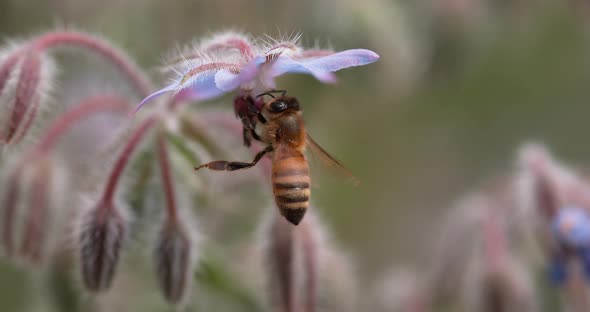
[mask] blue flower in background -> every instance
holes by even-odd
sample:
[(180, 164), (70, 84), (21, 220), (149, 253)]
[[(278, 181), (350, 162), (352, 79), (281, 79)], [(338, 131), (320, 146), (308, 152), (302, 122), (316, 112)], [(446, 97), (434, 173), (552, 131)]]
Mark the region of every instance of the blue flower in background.
[(568, 207), (558, 210), (551, 224), (551, 232), (559, 244), (561, 250), (553, 255), (549, 270), (552, 281), (559, 285), (563, 284), (568, 277), (567, 266), (567, 262), (572, 260), (573, 256), (582, 263), (586, 279), (590, 282), (590, 215), (585, 209), (577, 207)]
[(590, 214), (585, 209), (577, 207), (568, 207), (559, 209), (551, 225), (551, 229), (556, 238), (566, 246), (576, 248), (584, 248), (590, 246)]

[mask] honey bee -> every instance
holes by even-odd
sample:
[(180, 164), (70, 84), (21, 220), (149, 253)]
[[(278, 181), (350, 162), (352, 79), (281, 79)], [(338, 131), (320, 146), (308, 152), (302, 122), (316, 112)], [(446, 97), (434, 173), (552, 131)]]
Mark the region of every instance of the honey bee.
[[(252, 138), (268, 145), (264, 149), (257, 153), (251, 162), (223, 161), (225, 160), (214, 161), (195, 167), (195, 171), (204, 168), (219, 171), (233, 171), (254, 167), (265, 154), (271, 154), (272, 166), (272, 174), (271, 178), (275, 202), (281, 214), (290, 222), (295, 225), (299, 224), (308, 208), (311, 193), (310, 189), (311, 183), (309, 165), (305, 153), (307, 147), (326, 162), (336, 167), (351, 177), (351, 173), (313, 140), (306, 131), (299, 101), (294, 97), (286, 96), (286, 90), (275, 90), (256, 95), (257, 99), (267, 95), (273, 98), (262, 104), (260, 108), (256, 108), (255, 101), (250, 97), (245, 98), (247, 108), (241, 109), (236, 112), (243, 124), (243, 134), (244, 144), (249, 146)], [(255, 131), (259, 123), (262, 129), (260, 135)], [(277, 93), (282, 93), (277, 97), (273, 96)]]

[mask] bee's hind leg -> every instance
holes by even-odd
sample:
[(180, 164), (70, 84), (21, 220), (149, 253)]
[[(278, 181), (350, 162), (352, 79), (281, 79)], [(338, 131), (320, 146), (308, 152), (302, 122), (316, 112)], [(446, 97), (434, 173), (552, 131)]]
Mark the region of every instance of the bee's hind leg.
[(194, 168), (195, 170), (199, 170), (203, 168), (207, 168), (211, 170), (220, 171), (232, 171), (249, 168), (255, 166), (262, 157), (267, 153), (272, 151), (273, 149), (271, 145), (270, 145), (263, 150), (257, 153), (252, 162), (248, 163), (249, 162), (232, 162), (220, 160), (218, 161), (213, 161), (199, 166)]

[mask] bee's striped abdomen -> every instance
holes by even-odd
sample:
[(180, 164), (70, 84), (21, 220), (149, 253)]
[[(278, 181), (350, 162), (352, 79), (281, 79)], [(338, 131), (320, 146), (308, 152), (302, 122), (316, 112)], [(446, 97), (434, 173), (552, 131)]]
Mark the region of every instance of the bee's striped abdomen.
[(296, 225), (301, 221), (309, 205), (310, 191), (310, 179), (308, 163), (304, 156), (297, 150), (289, 146), (280, 145), (274, 150), (272, 174), (273, 192), (276, 203), (282, 215), (290, 222)]

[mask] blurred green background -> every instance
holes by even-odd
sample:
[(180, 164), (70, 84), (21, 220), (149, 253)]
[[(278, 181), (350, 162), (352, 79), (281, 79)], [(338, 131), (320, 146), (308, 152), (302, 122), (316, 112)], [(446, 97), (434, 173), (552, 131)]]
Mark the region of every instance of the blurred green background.
[[(277, 85), (300, 98), (309, 130), (321, 144), (349, 167), (362, 182), (357, 187), (322, 172), (314, 195), (317, 209), (339, 245), (354, 257), (362, 283), (367, 283), (393, 266), (406, 264), (418, 267), (426, 265), (441, 219), (457, 199), (492, 177), (513, 170), (516, 148), (531, 139), (547, 144), (557, 154), (573, 163), (585, 164), (590, 155), (590, 147), (586, 144), (590, 106), (590, 7), (582, 1), (501, 0), (364, 0), (247, 1), (243, 0), (202, 1), (111, 0), (91, 1), (69, 0), (38, 1), (24, 0), (0, 0), (0, 37), (6, 39), (22, 38), (54, 28), (72, 28), (102, 35), (123, 48), (162, 85), (157, 69), (167, 52), (196, 38), (229, 28), (255, 35), (303, 32), (303, 45), (330, 45), (336, 49), (367, 48), (379, 53), (382, 59), (373, 65), (341, 71), (338, 85), (322, 85), (310, 77), (292, 76), (281, 78)], [(230, 97), (214, 102), (231, 110)], [(0, 283), (0, 293), (13, 286)]]

